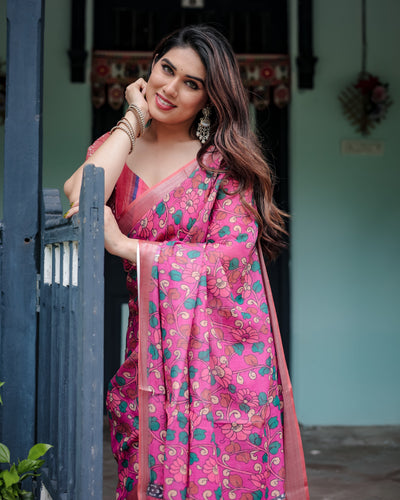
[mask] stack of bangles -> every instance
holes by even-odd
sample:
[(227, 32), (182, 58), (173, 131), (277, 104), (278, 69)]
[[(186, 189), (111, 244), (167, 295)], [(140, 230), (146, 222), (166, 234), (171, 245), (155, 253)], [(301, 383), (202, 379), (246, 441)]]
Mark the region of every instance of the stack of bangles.
[(136, 118), (139, 125), (139, 133), (137, 137), (134, 129), (128, 119), (124, 116), (111, 130), (111, 134), (117, 129), (121, 130), (127, 134), (129, 138), (131, 143), (131, 147), (129, 153), (131, 153), (133, 149), (135, 144), (136, 138), (140, 137), (143, 133), (145, 128), (145, 122), (144, 115), (142, 111), (138, 106), (134, 104), (130, 104), (127, 111), (133, 112)]

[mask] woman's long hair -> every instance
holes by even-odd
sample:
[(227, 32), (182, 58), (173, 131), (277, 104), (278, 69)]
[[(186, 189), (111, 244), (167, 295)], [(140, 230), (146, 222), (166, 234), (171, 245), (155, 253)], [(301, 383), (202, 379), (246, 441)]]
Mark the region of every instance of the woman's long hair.
[[(268, 259), (273, 260), (285, 245), (285, 213), (276, 206), (273, 199), (273, 174), (263, 156), (259, 141), (252, 131), (250, 124), (248, 97), (241, 80), (238, 64), (230, 44), (220, 32), (208, 25), (192, 25), (176, 31), (162, 40), (154, 51), (153, 61), (156, 62), (174, 47), (190, 47), (198, 54), (206, 70), (205, 87), (211, 106), (211, 121), (210, 138), (201, 148), (198, 154), (198, 162), (203, 165), (201, 159), (209, 147), (213, 144), (222, 157), (220, 168), (239, 183), (239, 193), (241, 194), (249, 188), (253, 190), (257, 210), (242, 200), (247, 209), (253, 213), (259, 228), (258, 238)], [(193, 122), (191, 131), (194, 138), (197, 124), (201, 115), (201, 111)]]

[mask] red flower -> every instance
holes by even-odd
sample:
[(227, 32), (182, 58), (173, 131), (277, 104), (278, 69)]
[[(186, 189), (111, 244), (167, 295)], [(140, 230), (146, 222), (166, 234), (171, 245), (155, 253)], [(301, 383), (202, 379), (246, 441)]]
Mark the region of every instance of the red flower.
[[(210, 359), (210, 364), (209, 368), (212, 375), (219, 384), (224, 387), (228, 387), (232, 380), (232, 370), (227, 366), (227, 362), (223, 364), (220, 359), (213, 355)], [(205, 370), (208, 376), (208, 368)]]
[(235, 339), (236, 340), (240, 342), (253, 344), (259, 341), (259, 335), (258, 331), (253, 328), (249, 326), (244, 329), (233, 331), (232, 334)]
[(202, 274), (202, 266), (193, 264), (189, 267), (185, 267), (182, 273), (182, 280), (187, 283), (196, 283), (200, 281)]
[(195, 198), (192, 194), (192, 190), (188, 190), (184, 195), (180, 203), (180, 207), (185, 211), (190, 214), (197, 212), (199, 200), (199, 198)]
[(240, 403), (242, 404), (242, 403), (254, 408), (255, 407), (259, 406), (258, 397), (256, 392), (254, 391), (250, 391), (250, 390), (246, 388), (244, 389), (239, 389), (237, 393), (237, 397)]
[(255, 474), (251, 476), (251, 479), (255, 487), (259, 488), (260, 489), (264, 489), (268, 488), (269, 484), (269, 478), (270, 474), (269, 471), (264, 472), (266, 473)]
[(208, 287), (211, 293), (215, 296), (228, 297), (230, 294), (230, 290), (225, 274), (220, 272), (213, 276), (208, 278)]
[(387, 91), (385, 87), (381, 85), (378, 85), (373, 89), (371, 99), (373, 102), (377, 104), (385, 102), (388, 96)]
[(221, 430), (226, 437), (232, 441), (238, 440), (239, 441), (243, 441), (247, 439), (248, 434), (250, 434), (249, 429), (243, 425), (235, 422), (231, 423), (228, 423), (222, 426)]
[(187, 466), (185, 462), (180, 458), (176, 458), (172, 463), (170, 467), (170, 471), (172, 475), (173, 475), (176, 482), (183, 482), (186, 480), (187, 472)]
[(216, 460), (210, 457), (206, 461), (203, 466), (203, 471), (206, 475), (209, 481), (214, 483), (218, 482), (219, 478), (218, 466)]
[(365, 95), (372, 91), (377, 85), (381, 85), (378, 78), (371, 75), (369, 75), (368, 78), (361, 79), (360, 78), (356, 85), (355, 83), (355, 88), (360, 89), (363, 95), (364, 94)]

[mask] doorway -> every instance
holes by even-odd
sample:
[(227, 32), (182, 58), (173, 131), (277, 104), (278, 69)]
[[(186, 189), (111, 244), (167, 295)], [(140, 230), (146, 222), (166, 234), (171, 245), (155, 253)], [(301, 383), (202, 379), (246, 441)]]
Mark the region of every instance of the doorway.
[[(237, 0), (174, 0), (169, 2), (154, 0), (147, 6), (131, 0), (94, 0), (94, 49), (118, 51), (152, 51), (159, 40), (174, 29), (190, 24), (208, 23), (220, 30), (229, 40), (237, 54), (288, 54), (288, 9), (287, 0), (249, 0), (245, 3)], [(261, 137), (265, 155), (275, 172), (277, 180), (275, 199), (280, 208), (289, 211), (288, 166), (288, 107), (279, 107), (271, 101), (266, 109), (255, 111), (256, 124)], [(120, 365), (121, 341), (121, 329), (123, 329), (124, 309), (128, 299), (125, 287), (125, 275), (119, 258), (106, 254), (105, 265), (105, 364), (104, 368), (105, 388)], [(289, 245), (276, 262), (267, 266), (277, 311), (286, 358), (290, 368)], [(121, 117), (121, 108), (115, 109), (106, 103), (99, 108), (93, 108), (93, 140), (112, 128)]]

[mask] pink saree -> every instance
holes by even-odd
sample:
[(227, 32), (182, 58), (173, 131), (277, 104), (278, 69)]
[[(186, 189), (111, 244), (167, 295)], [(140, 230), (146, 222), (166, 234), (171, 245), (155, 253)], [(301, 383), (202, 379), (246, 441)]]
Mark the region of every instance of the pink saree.
[[(116, 498), (124, 500), (135, 487), (139, 498), (242, 500), (269, 499), (308, 500), (308, 493), (302, 446), (276, 316), (264, 265), (257, 246), (257, 227), (235, 193), (236, 183), (230, 180), (223, 186), (224, 174), (215, 175), (206, 172), (194, 161), (132, 201), (132, 191), (137, 183), (134, 174), (125, 172), (118, 183), (111, 202), (121, 231), (140, 240), (137, 266), (125, 262), (128, 289), (130, 293), (126, 359), (110, 383), (107, 402), (111, 425), (113, 452), (118, 462), (119, 482)], [(210, 154), (206, 162), (212, 167), (218, 166), (218, 157)], [(251, 193), (245, 197), (251, 203)]]

